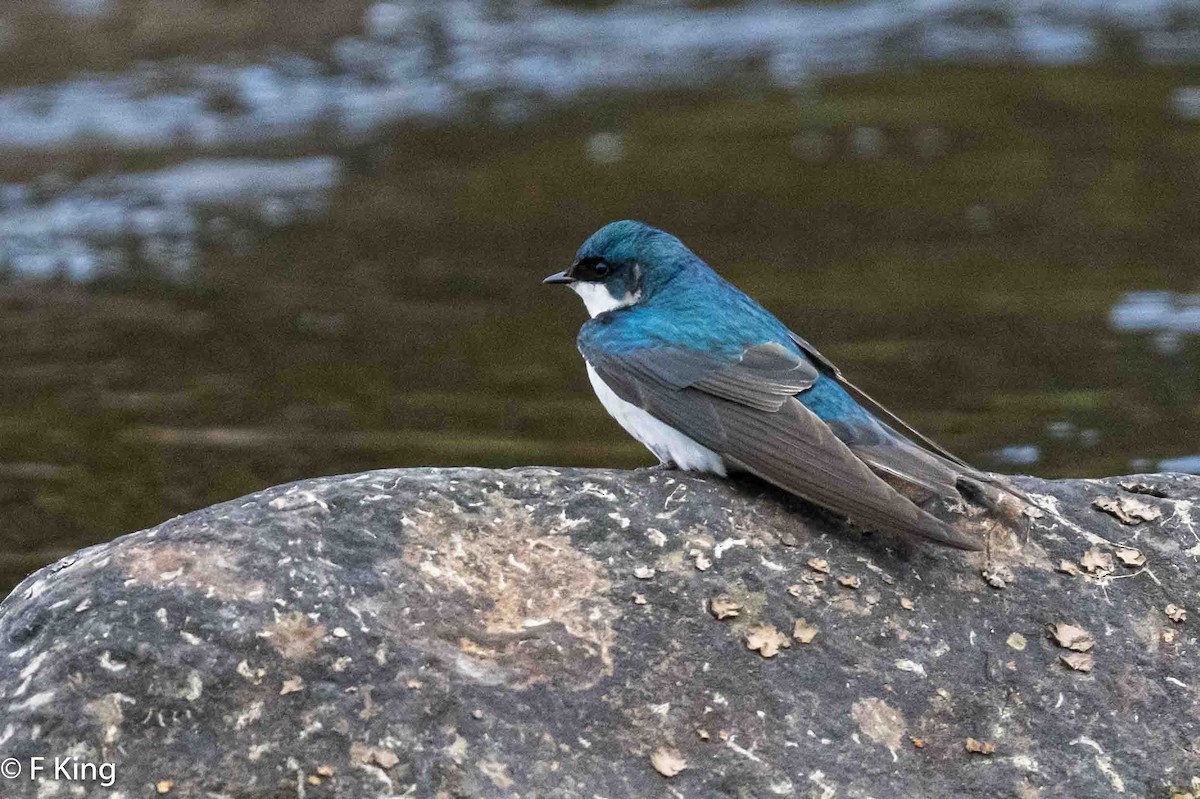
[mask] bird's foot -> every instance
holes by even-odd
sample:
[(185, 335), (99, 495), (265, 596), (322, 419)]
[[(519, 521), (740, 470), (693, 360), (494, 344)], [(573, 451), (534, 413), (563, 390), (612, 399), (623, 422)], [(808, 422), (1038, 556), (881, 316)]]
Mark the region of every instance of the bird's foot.
[(634, 470), (638, 473), (651, 474), (660, 474), (666, 472), (679, 470), (673, 462), (668, 461), (666, 462), (661, 462), (653, 466), (639, 467)]

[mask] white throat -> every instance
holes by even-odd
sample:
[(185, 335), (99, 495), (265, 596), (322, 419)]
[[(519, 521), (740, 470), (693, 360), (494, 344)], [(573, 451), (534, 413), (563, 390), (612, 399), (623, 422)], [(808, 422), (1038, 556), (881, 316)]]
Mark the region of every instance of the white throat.
[(589, 314), (593, 318), (602, 313), (615, 310), (633, 305), (640, 299), (640, 292), (628, 292), (621, 298), (614, 298), (604, 283), (585, 282), (581, 281), (570, 284), (570, 288), (582, 298)]

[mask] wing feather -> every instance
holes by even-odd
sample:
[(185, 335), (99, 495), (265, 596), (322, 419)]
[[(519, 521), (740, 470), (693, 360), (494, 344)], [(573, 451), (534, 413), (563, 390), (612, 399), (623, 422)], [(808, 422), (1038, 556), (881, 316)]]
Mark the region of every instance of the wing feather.
[(771, 342), (746, 348), (738, 362), (710, 369), (686, 385), (725, 399), (765, 411), (776, 411), (790, 398), (813, 385), (820, 375), (815, 367), (807, 360), (777, 343)]
[[(834, 379), (872, 413), (903, 431), (904, 435), (918, 442), (925, 448), (958, 466), (973, 469), (967, 463), (934, 441), (918, 431), (845, 377), (837, 366), (806, 340), (794, 333), (789, 331), (792, 340), (807, 354), (822, 367), (824, 372)], [(897, 474), (902, 477), (906, 475)]]
[(793, 396), (816, 380), (817, 370), (806, 360), (778, 345), (751, 347), (739, 362), (714, 365), (708, 355), (680, 349), (638, 348), (615, 352), (581, 338), (581, 352), (614, 393), (763, 479), (873, 529), (921, 536), (963, 549), (978, 549), (980, 545), (917, 507), (880, 478), (841, 441), (826, 424)]

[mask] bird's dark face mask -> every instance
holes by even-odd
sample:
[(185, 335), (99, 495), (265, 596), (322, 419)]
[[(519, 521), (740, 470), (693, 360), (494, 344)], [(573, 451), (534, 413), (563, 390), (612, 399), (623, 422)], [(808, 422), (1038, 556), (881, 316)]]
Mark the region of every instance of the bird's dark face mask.
[(568, 269), (545, 278), (543, 284), (566, 284), (582, 298), (592, 318), (602, 313), (628, 307), (638, 302), (641, 297), (641, 270), (637, 263), (611, 263), (598, 258), (580, 258)]

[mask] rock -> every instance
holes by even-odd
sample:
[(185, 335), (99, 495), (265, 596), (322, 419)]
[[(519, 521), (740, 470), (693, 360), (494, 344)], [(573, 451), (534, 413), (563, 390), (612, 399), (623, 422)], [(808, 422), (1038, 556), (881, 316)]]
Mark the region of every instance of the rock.
[[(1145, 476), (1165, 495), (1137, 494), (1161, 516), (1131, 527), (1094, 507), (1095, 498), (1123, 495), (1120, 481), (1017, 481), (1044, 509), (1026, 530), (994, 541), (994, 563), (1010, 571), (999, 589), (984, 581), (985, 557), (859, 533), (758, 483), (669, 474), (530, 468), (392, 470), (298, 482), (203, 510), (70, 556), (26, 579), (0, 607), (0, 761), (15, 757), (25, 776), (0, 782), (6, 797), (98, 795), (102, 764), (112, 763), (112, 796), (231, 797), (545, 797), (1160, 796), (1200, 775), (1200, 657), (1191, 621), (1171, 622), (1162, 608), (1200, 606), (1195, 564), (1200, 552), (1200, 477)], [(1100, 577), (1056, 571), (1060, 564), (1117, 544), (1143, 552), (1147, 563)], [(800, 618), (820, 633), (767, 659), (746, 647), (747, 631), (764, 624), (789, 633)], [(1069, 669), (1048, 628), (1074, 624), (1095, 638), (1091, 671)], [(27, 777), (35, 756), (94, 767)], [(825, 560), (831, 576), (858, 578), (853, 590), (805, 564)], [(739, 610), (719, 621), (710, 610), (717, 596)], [(693, 550), (712, 562), (699, 571)], [(984, 757), (969, 741), (995, 748)]]

